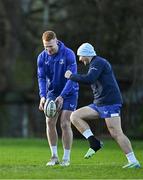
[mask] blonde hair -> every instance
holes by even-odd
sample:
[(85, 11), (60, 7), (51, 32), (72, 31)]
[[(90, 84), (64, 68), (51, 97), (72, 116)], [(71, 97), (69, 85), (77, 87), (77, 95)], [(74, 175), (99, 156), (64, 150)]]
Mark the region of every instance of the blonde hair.
[(52, 31), (45, 31), (42, 36), (42, 40), (49, 41), (56, 38), (56, 33)]

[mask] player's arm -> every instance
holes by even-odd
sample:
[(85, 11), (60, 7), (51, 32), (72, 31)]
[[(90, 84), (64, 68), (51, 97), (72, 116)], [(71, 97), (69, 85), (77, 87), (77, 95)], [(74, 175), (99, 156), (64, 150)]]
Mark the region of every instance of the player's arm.
[[(67, 66), (67, 70), (69, 70), (73, 73), (77, 73), (77, 68), (76, 59), (75, 55), (73, 51), (70, 51), (70, 53), (68, 53), (67, 58), (68, 65)], [(60, 96), (64, 97), (63, 98), (73, 90), (73, 85), (74, 87), (75, 82), (73, 82), (73, 81), (69, 79), (66, 83), (65, 86), (62, 91), (60, 95)]]
[(39, 55), (37, 61), (37, 75), (38, 79), (39, 91), (40, 99), (41, 97), (39, 105), (39, 109), (42, 110), (44, 109), (44, 105), (46, 98), (46, 78), (44, 66), (44, 63), (42, 55)]
[(103, 65), (98, 63), (96, 63), (91, 66), (90, 67), (87, 74), (76, 74), (69, 71), (68, 70), (65, 74), (65, 77), (72, 80), (73, 81), (74, 81), (85, 84), (92, 84), (97, 80), (101, 73), (103, 69)]

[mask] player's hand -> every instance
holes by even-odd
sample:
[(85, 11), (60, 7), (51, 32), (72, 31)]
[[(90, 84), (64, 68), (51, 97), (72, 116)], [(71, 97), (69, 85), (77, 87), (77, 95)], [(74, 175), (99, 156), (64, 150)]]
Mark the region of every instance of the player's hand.
[(65, 78), (69, 79), (72, 74), (73, 73), (69, 70), (68, 69), (65, 73)]
[(42, 111), (44, 110), (44, 105), (46, 100), (45, 97), (43, 97), (40, 99), (39, 110)]
[(58, 113), (61, 109), (62, 108), (64, 99), (63, 100), (62, 96), (58, 96), (55, 101), (55, 102), (57, 105), (57, 111)]

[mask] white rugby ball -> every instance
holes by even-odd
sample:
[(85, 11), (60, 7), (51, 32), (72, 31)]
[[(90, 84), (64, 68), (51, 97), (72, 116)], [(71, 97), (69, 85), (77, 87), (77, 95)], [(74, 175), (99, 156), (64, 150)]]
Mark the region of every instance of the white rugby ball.
[(44, 107), (44, 112), (46, 117), (51, 118), (53, 118), (56, 114), (56, 109), (57, 111), (56, 104), (53, 100), (48, 101), (50, 100), (46, 100)]

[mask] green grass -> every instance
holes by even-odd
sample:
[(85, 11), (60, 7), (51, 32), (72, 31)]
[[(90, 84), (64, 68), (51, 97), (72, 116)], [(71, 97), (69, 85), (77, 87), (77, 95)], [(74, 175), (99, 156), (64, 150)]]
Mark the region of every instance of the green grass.
[[(46, 139), (0, 139), (0, 179), (143, 179), (143, 172), (142, 168), (140, 169), (122, 169), (121, 167), (127, 162), (125, 156), (119, 148), (117, 144), (112, 140), (104, 140), (104, 148), (98, 152), (92, 159), (87, 160), (83, 158), (84, 155), (88, 148), (88, 143), (84, 140), (74, 140), (72, 151), (71, 160), (71, 166), (67, 167), (62, 167), (58, 166), (54, 167), (46, 167), (45, 164), (49, 160), (50, 156), (50, 151)], [(142, 153), (143, 142), (139, 141), (132, 141), (133, 146), (138, 159), (143, 163), (143, 151)], [(61, 159), (63, 152), (61, 142), (59, 142), (59, 154)]]

